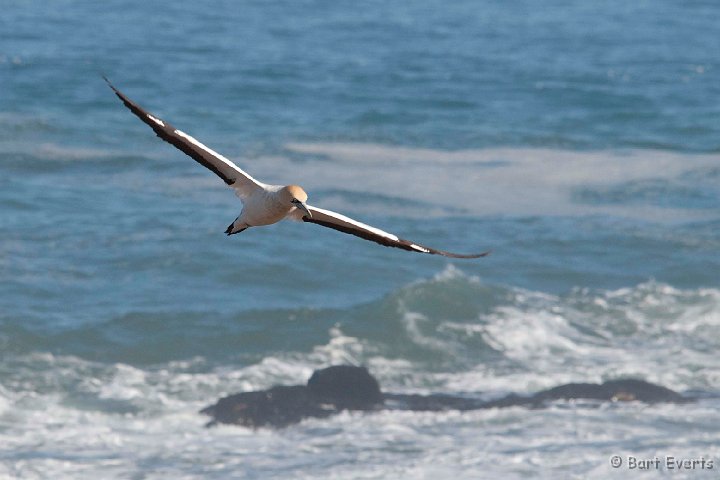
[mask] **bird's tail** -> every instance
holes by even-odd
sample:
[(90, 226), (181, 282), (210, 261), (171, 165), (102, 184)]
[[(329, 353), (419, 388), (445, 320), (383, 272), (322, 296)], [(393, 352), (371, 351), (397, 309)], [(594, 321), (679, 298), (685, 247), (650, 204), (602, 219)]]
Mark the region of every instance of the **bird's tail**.
[(235, 228), (235, 221), (233, 221), (227, 228), (225, 232), (228, 236), (231, 235), (235, 234), (240, 233), (248, 228), (247, 226), (236, 229)]

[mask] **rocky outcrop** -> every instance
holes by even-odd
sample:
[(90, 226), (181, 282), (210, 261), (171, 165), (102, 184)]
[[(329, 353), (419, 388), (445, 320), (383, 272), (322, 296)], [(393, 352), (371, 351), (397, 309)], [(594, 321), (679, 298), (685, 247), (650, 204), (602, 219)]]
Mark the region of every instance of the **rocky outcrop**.
[(277, 386), (266, 390), (240, 393), (220, 399), (217, 403), (200, 411), (214, 418), (211, 423), (231, 423), (255, 428), (264, 426), (283, 427), (309, 417), (322, 418), (344, 410), (370, 410), (382, 408), (383, 397), (377, 380), (363, 367), (343, 366), (333, 366), (325, 369), (315, 371), (306, 385), (286, 386)]
[(220, 399), (217, 403), (200, 411), (213, 419), (209, 424), (224, 423), (241, 425), (254, 428), (263, 427), (284, 427), (310, 417), (323, 418), (344, 410), (369, 411), (383, 409), (422, 411), (459, 410), (461, 411), (518, 406), (540, 408), (551, 401), (579, 399), (610, 402), (625, 401), (685, 403), (694, 400), (665, 387), (635, 379), (624, 379), (608, 381), (601, 384), (583, 383), (571, 383), (541, 391), (533, 395), (522, 395), (512, 394), (490, 401), (472, 397), (443, 394), (423, 395), (382, 393), (378, 382), (364, 367), (346, 366), (334, 366), (314, 372), (306, 385), (278, 386), (266, 390), (240, 393)]

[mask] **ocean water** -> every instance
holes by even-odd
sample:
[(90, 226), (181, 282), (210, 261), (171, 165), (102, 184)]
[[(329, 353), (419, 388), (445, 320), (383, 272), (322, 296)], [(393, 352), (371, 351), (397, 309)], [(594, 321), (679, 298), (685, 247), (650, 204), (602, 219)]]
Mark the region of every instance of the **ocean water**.
[[(565, 2), (344, 2), (308, 1), (246, 2), (0, 1), (0, 478), (112, 479), (437, 478), (627, 478), (639, 472), (609, 466), (612, 457), (714, 459), (713, 471), (652, 469), (651, 477), (714, 478), (720, 468), (720, 123), (720, 4), (711, 1)], [(540, 410), (517, 408), (481, 411), (348, 413), (275, 431), (226, 426), (208, 429), (199, 409), (232, 392), (305, 382), (314, 369), (342, 363), (365, 364), (388, 392), (528, 393), (567, 382), (597, 382), (629, 375), (708, 398), (686, 405), (557, 403)], [(313, 225), (285, 223), (228, 237), (222, 233), (239, 211), (239, 202), (218, 178), (161, 140), (124, 108), (101, 79), (101, 73), (145, 107), (229, 157), (262, 181), (305, 185), (312, 204), (339, 211), (424, 244), (459, 252), (494, 250), (487, 259), (457, 261), (386, 248)]]

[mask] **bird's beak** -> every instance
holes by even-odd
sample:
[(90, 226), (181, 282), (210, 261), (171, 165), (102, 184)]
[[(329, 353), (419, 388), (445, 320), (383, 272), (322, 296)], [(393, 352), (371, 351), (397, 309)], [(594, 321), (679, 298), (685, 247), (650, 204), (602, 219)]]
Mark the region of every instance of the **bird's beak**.
[(296, 201), (292, 203), (294, 203), (296, 207), (303, 211), (308, 218), (312, 218), (312, 214), (307, 207), (306, 204), (300, 201)]

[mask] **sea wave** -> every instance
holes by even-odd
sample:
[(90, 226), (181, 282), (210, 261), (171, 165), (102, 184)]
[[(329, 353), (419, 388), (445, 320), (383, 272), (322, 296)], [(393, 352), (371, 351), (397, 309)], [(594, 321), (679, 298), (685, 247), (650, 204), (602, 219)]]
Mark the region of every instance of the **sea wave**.
[[(283, 432), (253, 431), (230, 427), (207, 430), (198, 410), (226, 394), (306, 381), (313, 369), (344, 363), (367, 365), (387, 392), (481, 392), (494, 396), (510, 391), (527, 392), (569, 381), (594, 381), (633, 375), (679, 390), (718, 391), (720, 365), (715, 354), (720, 345), (720, 290), (713, 288), (681, 289), (655, 281), (613, 290), (578, 289), (558, 295), (485, 282), (450, 265), (432, 277), (417, 280), (374, 301), (340, 309), (285, 309), (221, 316), (210, 321), (201, 314), (160, 315), (148, 313), (52, 332), (2, 324), (3, 354), (0, 368), (0, 437), (5, 449), (0, 475), (34, 478), (53, 472), (61, 478), (93, 478), (101, 469), (105, 478), (125, 478), (147, 463), (161, 476), (192, 475), (221, 478), (241, 469), (260, 472), (264, 462), (274, 462), (274, 476), (295, 465), (307, 476), (319, 473), (308, 460), (331, 462), (330, 470), (342, 477), (347, 471), (343, 461), (367, 451), (377, 464), (377, 477), (388, 477), (394, 457), (402, 451), (403, 475), (413, 477), (412, 472), (472, 472), (495, 457), (502, 472), (511, 460), (525, 464), (534, 453), (525, 436), (508, 435), (514, 427), (538, 435), (537, 449), (548, 444), (572, 444), (573, 433), (560, 427), (568, 414), (561, 408), (539, 412), (520, 409), (480, 412), (344, 414), (326, 421), (310, 420)], [(637, 420), (650, 414), (639, 405), (611, 407), (574, 414), (573, 428), (592, 433), (578, 455), (584, 459), (572, 470), (594, 468), (606, 453), (601, 439), (609, 435), (637, 435)], [(643, 429), (658, 433), (658, 422), (684, 428), (701, 418), (716, 418), (713, 408), (701, 405), (690, 407), (656, 406)], [(547, 467), (563, 470), (563, 460), (550, 452), (541, 459)], [(437, 460), (408, 459), (404, 447)], [(280, 464), (271, 459), (268, 450), (288, 452)], [(156, 470), (171, 457), (172, 461), (165, 470)], [(648, 450), (640, 443), (634, 446), (639, 453)], [(242, 352), (260, 342), (253, 353)], [(216, 354), (219, 349), (238, 354)], [(512, 451), (496, 446), (499, 441)]]
[[(93, 362), (127, 364), (139, 368), (165, 368), (172, 363), (201, 359), (199, 370), (259, 368), (269, 359), (292, 366), (303, 365), (301, 370), (289, 367), (294, 375), (333, 363), (368, 364), (387, 383), (427, 389), (535, 389), (566, 381), (596, 381), (631, 374), (681, 388), (715, 388), (720, 382), (718, 363), (713, 354), (720, 346), (720, 290), (712, 288), (681, 289), (654, 281), (615, 290), (576, 289), (561, 295), (487, 283), (450, 265), (432, 278), (415, 281), (374, 301), (338, 309), (295, 308), (209, 314), (201, 312), (137, 312), (97, 323), (87, 323), (50, 329), (8, 321), (0, 325), (0, 337), (8, 353), (4, 366), (20, 372), (17, 362), (30, 367), (43, 355), (78, 358)], [(268, 381), (286, 380), (292, 376), (267, 371)]]

